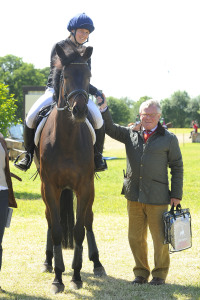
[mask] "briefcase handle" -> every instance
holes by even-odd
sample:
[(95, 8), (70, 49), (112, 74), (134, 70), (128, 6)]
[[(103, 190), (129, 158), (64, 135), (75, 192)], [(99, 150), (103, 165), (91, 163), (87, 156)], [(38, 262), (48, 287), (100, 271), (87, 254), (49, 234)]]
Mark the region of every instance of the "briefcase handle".
[(173, 203), (170, 210), (170, 214), (172, 214), (175, 220), (176, 218), (175, 212), (177, 212), (181, 213), (182, 209), (181, 208), (181, 204), (179, 204), (176, 206), (176, 210), (175, 211), (174, 203)]

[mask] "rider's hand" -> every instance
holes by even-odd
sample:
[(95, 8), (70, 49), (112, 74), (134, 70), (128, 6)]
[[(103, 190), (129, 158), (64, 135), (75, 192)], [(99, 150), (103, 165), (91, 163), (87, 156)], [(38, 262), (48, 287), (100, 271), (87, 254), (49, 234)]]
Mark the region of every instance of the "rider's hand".
[(96, 99), (97, 99), (97, 103), (99, 106), (100, 111), (102, 111), (106, 109), (107, 107), (107, 103), (105, 95), (102, 93), (103, 98), (104, 100), (102, 104), (102, 99), (99, 95)]
[(103, 105), (104, 101), (103, 93), (98, 90), (97, 89), (96, 95), (95, 93), (96, 99), (100, 97), (101, 98), (101, 102), (99, 103), (98, 104), (100, 107), (102, 103)]

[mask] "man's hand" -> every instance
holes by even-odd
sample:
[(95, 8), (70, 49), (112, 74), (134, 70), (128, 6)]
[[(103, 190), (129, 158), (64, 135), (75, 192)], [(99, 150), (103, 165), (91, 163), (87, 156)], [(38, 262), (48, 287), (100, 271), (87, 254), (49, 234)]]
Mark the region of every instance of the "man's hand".
[(142, 122), (138, 121), (134, 123), (132, 123), (132, 130), (135, 131), (140, 131), (141, 129), (142, 124), (140, 123)]
[(172, 206), (174, 202), (174, 207), (176, 207), (179, 203), (180, 205), (181, 200), (176, 198), (171, 198), (170, 205)]

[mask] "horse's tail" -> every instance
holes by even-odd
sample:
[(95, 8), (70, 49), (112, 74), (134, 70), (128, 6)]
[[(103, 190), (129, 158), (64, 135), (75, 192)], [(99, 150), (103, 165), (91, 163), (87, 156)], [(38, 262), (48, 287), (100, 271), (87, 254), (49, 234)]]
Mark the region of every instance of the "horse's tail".
[(74, 247), (73, 228), (74, 230), (74, 217), (73, 198), (73, 191), (69, 190), (70, 189), (66, 189), (62, 191), (62, 192), (60, 200), (60, 211), (61, 223), (63, 231), (63, 235), (62, 244), (63, 248), (68, 248), (73, 249)]

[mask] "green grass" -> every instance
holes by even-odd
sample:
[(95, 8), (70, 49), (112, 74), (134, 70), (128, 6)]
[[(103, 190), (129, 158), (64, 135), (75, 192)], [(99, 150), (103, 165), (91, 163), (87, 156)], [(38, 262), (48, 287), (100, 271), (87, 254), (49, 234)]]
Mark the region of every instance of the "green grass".
[(187, 134), (188, 133), (189, 135), (192, 130), (193, 132), (193, 128), (171, 128), (167, 129), (171, 132), (173, 132), (175, 134)]
[[(99, 173), (100, 179), (95, 179), (95, 200), (93, 208), (95, 213), (102, 214), (117, 214), (124, 215), (126, 212), (126, 199), (121, 194), (123, 179), (123, 169), (126, 169), (126, 156), (124, 150), (114, 150), (110, 151), (105, 151), (103, 156), (113, 156), (118, 158), (116, 160), (107, 160), (108, 167), (108, 171)], [(12, 171), (22, 178), (23, 182), (19, 182), (13, 178), (13, 182), (16, 198), (19, 199), (18, 204), (20, 209), (15, 212), (18, 215), (29, 217), (31, 215), (40, 215), (44, 210), (44, 206), (41, 200), (40, 187), (40, 180), (39, 175), (34, 182), (30, 177), (36, 172), (34, 164), (33, 164), (30, 170), (25, 173), (18, 170), (11, 165)], [(191, 209), (196, 208), (200, 208), (199, 193), (200, 171), (200, 143), (188, 143), (180, 146), (182, 151), (184, 166), (184, 188), (183, 203), (190, 205)]]
[[(92, 265), (87, 256), (87, 245), (85, 240), (84, 244), (82, 278), (84, 282), (83, 289), (76, 291), (68, 289), (72, 273), (71, 266), (73, 255), (72, 249), (63, 251), (66, 270), (63, 275), (63, 280), (66, 287), (64, 294), (53, 296), (48, 292), (53, 278), (53, 274), (41, 274), (40, 268), (44, 259), (47, 226), (44, 212), (45, 208), (40, 195), (40, 183), (39, 176), (35, 181), (29, 180), (36, 170), (34, 166), (26, 173), (21, 172), (17, 169), (11, 166), (12, 171), (22, 177), (22, 182), (12, 179), (19, 209), (15, 209), (10, 228), (6, 230), (3, 245), (4, 249), (2, 270), (0, 274), (0, 285), (8, 292), (0, 295), (0, 299), (32, 300), (63, 299), (96, 299), (100, 300), (127, 299), (200, 299), (200, 224), (199, 220), (200, 204), (199, 198), (200, 180), (200, 144), (188, 143), (181, 147), (184, 164), (184, 194), (182, 204), (183, 208), (190, 207), (192, 219), (193, 245), (191, 249), (177, 253), (171, 254), (171, 266), (166, 285), (161, 287), (152, 287), (148, 285), (133, 287), (130, 283), (133, 279), (132, 269), (134, 264), (132, 254), (128, 245), (127, 230), (128, 221), (126, 207), (126, 200), (121, 194), (123, 171), (126, 167), (125, 150), (114, 150), (104, 152), (104, 156), (115, 156), (119, 159), (107, 161), (108, 171), (99, 173), (101, 179), (95, 179), (95, 187), (96, 195), (93, 208), (94, 212), (94, 229), (101, 260), (107, 272), (107, 278), (94, 278), (92, 271)], [(148, 240), (149, 244), (149, 260), (151, 268), (153, 267), (153, 245), (149, 234)]]

